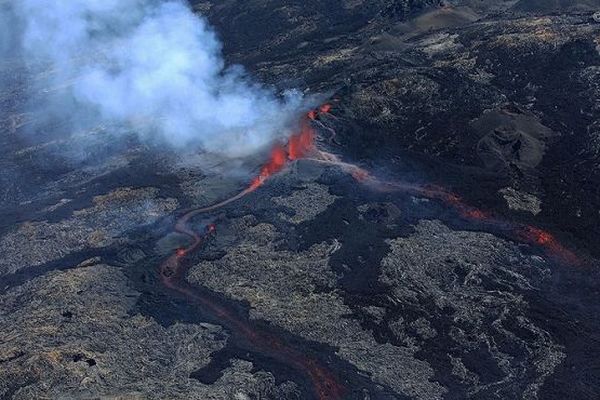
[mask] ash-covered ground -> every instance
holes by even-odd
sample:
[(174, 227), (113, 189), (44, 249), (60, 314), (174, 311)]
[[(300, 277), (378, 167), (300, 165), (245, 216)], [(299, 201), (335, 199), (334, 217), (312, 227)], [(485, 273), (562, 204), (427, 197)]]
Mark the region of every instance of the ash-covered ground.
[[(212, 204), (244, 189), (247, 181), (196, 168), (193, 162), (136, 141), (105, 142), (82, 148), (76, 143), (110, 133), (110, 125), (56, 139), (63, 125), (38, 126), (34, 142), (28, 128), (38, 116), (25, 110), (20, 64), (5, 60), (0, 65), (0, 280), (0, 399), (323, 399), (292, 356), (277, 357), (281, 343), (319, 363), (343, 386), (342, 399), (600, 399), (600, 249), (600, 15), (599, 0), (538, 1), (534, 0), (435, 1), (349, 0), (327, 1), (251, 0), (193, 2), (194, 9), (207, 16), (222, 38), (228, 63), (241, 63), (265, 83), (323, 94), (334, 108), (316, 122), (320, 147), (385, 179), (444, 186), (475, 207), (509, 222), (536, 226), (548, 231), (583, 262), (575, 265), (534, 244), (464, 218), (447, 204), (410, 193), (377, 191), (360, 184), (338, 167), (299, 159), (243, 199), (193, 219), (191, 226), (200, 233), (211, 222), (218, 228), (191, 257), (184, 284), (231, 316), (229, 323), (201, 303), (163, 286), (157, 268), (188, 239), (172, 229), (183, 210)], [(256, 346), (238, 331), (265, 332), (272, 345)], [(95, 156), (64, 157), (65, 148)]]

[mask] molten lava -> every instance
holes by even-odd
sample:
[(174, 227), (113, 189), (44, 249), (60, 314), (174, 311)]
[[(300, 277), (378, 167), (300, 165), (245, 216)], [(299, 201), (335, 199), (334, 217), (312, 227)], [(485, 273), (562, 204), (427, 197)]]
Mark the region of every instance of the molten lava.
[(508, 233), (512, 237), (520, 241), (544, 248), (547, 254), (553, 258), (563, 263), (571, 265), (581, 265), (582, 261), (577, 256), (558, 241), (553, 235), (548, 232), (533, 226), (524, 225), (499, 219), (488, 213), (473, 207), (467, 204), (457, 195), (450, 192), (443, 188), (435, 186), (427, 186), (423, 193), (431, 198), (435, 198), (452, 207), (457, 211), (462, 218), (470, 220), (474, 220), (484, 224), (491, 228)]
[(538, 228), (532, 227), (527, 227), (526, 230), (530, 238), (537, 243), (541, 245), (544, 245), (555, 242), (553, 235), (548, 232), (542, 230)]
[(333, 107), (329, 104), (322, 104), (319, 109), (320, 113), (329, 114), (332, 108)]
[(249, 349), (288, 365), (310, 380), (315, 394), (319, 400), (341, 400), (344, 396), (346, 390), (339, 382), (337, 377), (331, 372), (317, 359), (307, 355), (302, 351), (284, 342), (273, 333), (262, 327), (256, 326), (238, 315), (235, 309), (231, 310), (225, 305), (220, 303), (218, 298), (214, 299), (203, 291), (198, 290), (188, 283), (185, 279), (189, 266), (182, 258), (197, 249), (210, 237), (216, 233), (216, 224), (207, 224), (203, 235), (199, 235), (187, 227), (187, 223), (193, 216), (198, 214), (198, 210), (192, 210), (181, 217), (175, 225), (175, 231), (188, 236), (193, 240), (189, 247), (177, 249), (175, 253), (161, 264), (159, 270), (162, 283), (169, 288), (200, 304), (206, 312), (216, 318), (231, 331), (232, 335), (242, 339), (241, 343), (248, 343)]
[(308, 155), (316, 149), (314, 144), (315, 138), (315, 133), (313, 129), (305, 122), (302, 126), (300, 133), (295, 135), (291, 136), (288, 142), (287, 151), (288, 159), (292, 161), (297, 160), (303, 158)]
[(517, 235), (522, 241), (532, 244), (540, 246), (546, 249), (546, 250), (564, 263), (577, 266), (583, 264), (582, 260), (577, 255), (567, 248), (556, 239), (555, 236), (548, 232), (536, 227), (528, 225), (516, 227)]
[(541, 247), (554, 259), (566, 264), (573, 265), (581, 265), (582, 261), (571, 251), (564, 246), (550, 233), (538, 228), (531, 226), (503, 220), (495, 217), (491, 214), (471, 206), (464, 202), (462, 198), (442, 187), (435, 185), (425, 185), (423, 186), (398, 182), (382, 182), (372, 178), (370, 184), (376, 187), (391, 186), (398, 190), (423, 196), (424, 197), (435, 199), (453, 208), (463, 219), (476, 221), (481, 224), (484, 224), (491, 229), (503, 232), (508, 236), (520, 241)]
[(479, 220), (483, 220), (488, 217), (486, 213), (483, 211), (476, 209), (467, 209), (463, 214), (463, 216), (470, 219)]
[(250, 184), (250, 188), (255, 189), (261, 186), (267, 178), (280, 171), (285, 167), (287, 160), (287, 152), (280, 144), (274, 146), (271, 152), (269, 161), (261, 168), (260, 173)]
[(370, 174), (366, 171), (364, 169), (358, 168), (351, 173), (352, 177), (357, 181), (362, 183), (366, 181), (370, 178)]
[(314, 130), (306, 120), (311, 119), (309, 112), (307, 119), (302, 121), (300, 132), (293, 134), (289, 139), (285, 147), (280, 144), (276, 144), (271, 151), (269, 160), (261, 169), (259, 175), (252, 180), (249, 189), (254, 190), (261, 186), (266, 180), (274, 174), (280, 172), (286, 165), (288, 161), (294, 161), (305, 157), (315, 151), (315, 134)]

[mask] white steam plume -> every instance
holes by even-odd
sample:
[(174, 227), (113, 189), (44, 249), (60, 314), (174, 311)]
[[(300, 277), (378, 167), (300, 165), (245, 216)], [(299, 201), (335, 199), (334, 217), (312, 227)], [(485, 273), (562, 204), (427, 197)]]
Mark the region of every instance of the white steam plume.
[[(176, 148), (196, 146), (200, 149), (226, 157), (239, 157), (248, 155), (287, 135), (302, 102), (301, 94), (289, 91), (281, 99), (274, 92), (251, 81), (240, 66), (226, 68), (221, 55), (221, 45), (206, 21), (193, 13), (185, 0), (16, 0), (9, 2), (15, 28), (13, 32), (19, 31), (22, 55), (28, 63), (48, 63), (53, 70), (52, 79), (58, 94), (51, 97), (53, 113), (71, 120), (83, 119), (100, 123), (116, 123), (126, 126), (134, 122), (149, 121), (152, 128), (143, 130), (143, 135), (162, 140)], [(8, 19), (5, 12), (1, 20)]]

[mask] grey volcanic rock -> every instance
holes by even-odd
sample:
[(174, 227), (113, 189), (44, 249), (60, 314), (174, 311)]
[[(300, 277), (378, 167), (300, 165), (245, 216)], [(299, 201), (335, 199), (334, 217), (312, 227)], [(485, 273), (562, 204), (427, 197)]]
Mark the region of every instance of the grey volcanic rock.
[(187, 378), (189, 374), (209, 361), (211, 353), (222, 347), (226, 339), (219, 327), (207, 324), (199, 325), (177, 324), (165, 329), (153, 320), (138, 314), (130, 314), (139, 293), (127, 287), (126, 280), (119, 268), (100, 264), (93, 264), (38, 278), (3, 295), (0, 325), (4, 338), (0, 351), (4, 366), (0, 375), (0, 393), (3, 398), (27, 399), (38, 398), (125, 398), (162, 399), (167, 398), (196, 399), (227, 398), (238, 390), (252, 391), (254, 386), (258, 387), (261, 377), (250, 377), (247, 366), (235, 365), (215, 386), (207, 387)]
[(272, 198), (275, 203), (292, 209), (295, 214), (289, 218), (285, 213), (279, 214), (282, 218), (294, 223), (300, 223), (312, 219), (319, 214), (324, 211), (334, 202), (337, 196), (328, 195), (328, 190), (326, 186), (315, 184), (307, 184), (304, 188), (294, 192), (291, 196)]
[[(134, 226), (150, 224), (166, 214), (175, 210), (179, 203), (174, 199), (154, 199), (157, 190), (153, 188), (139, 189), (135, 190), (127, 187), (123, 187), (104, 195), (93, 197), (93, 207), (74, 211), (72, 218), (55, 223), (44, 221), (23, 223), (14, 231), (6, 234), (0, 241), (0, 250), (6, 257), (0, 261), (0, 268), (5, 274), (14, 272), (25, 267), (34, 266), (63, 257), (67, 254), (87, 248), (95, 248), (106, 247), (120, 241), (124, 232)], [(48, 210), (66, 204), (61, 202)]]
[[(114, 142), (101, 139), (114, 128), (108, 125), (64, 137), (62, 124), (43, 126), (25, 104), (23, 77), (32, 72), (13, 59), (0, 63), (0, 393), (1, 399), (82, 398), (168, 399), (318, 399), (304, 367), (321, 367), (338, 380), (347, 399), (600, 399), (600, 272), (600, 26), (593, 17), (600, 7), (596, 0), (306, 1), (287, 0), (207, 1), (190, 2), (213, 23), (223, 41), (227, 62), (243, 64), (257, 79), (282, 89), (297, 88), (332, 104), (332, 112), (315, 121), (319, 148), (363, 167), (383, 182), (414, 184), (423, 190), (404, 193), (392, 185), (360, 184), (339, 168), (307, 160), (297, 161), (240, 201), (190, 220), (189, 227), (203, 236), (213, 222), (217, 233), (206, 236), (197, 250), (184, 258), (190, 269), (178, 282), (180, 291), (165, 286), (159, 268), (174, 250), (189, 243), (185, 235), (173, 232), (174, 221), (185, 209), (212, 204), (246, 188), (247, 176), (236, 178), (205, 154), (176, 155), (129, 138)], [(560, 251), (570, 251), (583, 262), (574, 266), (560, 259)], [(455, 194), (441, 199), (425, 195), (436, 188), (436, 184)], [(531, 239), (526, 226), (537, 226), (545, 232)], [(460, 201), (481, 212), (466, 215)], [(264, 160), (247, 161), (253, 172)], [(267, 338), (261, 347), (252, 341)]]
[(535, 215), (541, 212), (541, 203), (539, 199), (532, 195), (527, 193), (518, 192), (512, 188), (504, 188), (499, 191), (503, 197), (506, 201), (509, 208), (514, 210), (518, 210), (527, 211)]
[[(535, 290), (538, 281), (550, 275), (548, 267), (536, 260), (523, 256), (517, 248), (491, 235), (450, 230), (437, 221), (423, 221), (417, 224), (415, 236), (391, 240), (391, 252), (382, 261), (381, 281), (391, 288), (395, 302), (423, 307), (423, 299), (431, 299), (431, 305), (425, 307), (430, 320), (422, 318), (414, 320), (409, 327), (392, 321), (390, 327), (400, 341), (409, 341), (421, 346), (431, 340), (443, 340), (441, 332), (432, 331), (431, 325), (439, 325), (441, 320), (448, 319), (443, 334), (450, 338), (450, 343), (445, 349), (453, 364), (452, 370), (445, 372), (457, 375), (462, 381), (472, 383), (468, 394), (491, 398), (538, 398), (538, 392), (545, 379), (565, 357), (564, 349), (552, 340), (549, 334), (526, 317), (527, 302), (521, 291)], [(483, 358), (477, 362), (494, 364), (498, 375), (494, 384), (476, 367), (466, 367), (462, 357), (470, 357), (471, 352), (477, 352)], [(454, 365), (460, 365), (461, 373), (454, 372)], [(522, 376), (530, 377), (526, 382), (521, 381)], [(462, 349), (456, 353), (455, 344)], [(476, 257), (468, 256), (472, 252), (477, 253)], [(410, 332), (415, 332), (419, 336), (411, 336)]]
[(600, 1), (596, 0), (521, 0), (513, 7), (517, 10), (532, 12), (541, 12), (564, 11), (597, 11), (600, 7)]
[(345, 317), (352, 312), (335, 292), (335, 275), (328, 265), (329, 256), (339, 248), (339, 243), (335, 242), (318, 244), (303, 252), (297, 253), (277, 249), (285, 239), (270, 225), (259, 223), (252, 218), (243, 218), (239, 221), (232, 221), (233, 230), (246, 239), (241, 241), (238, 246), (229, 249), (227, 255), (218, 261), (201, 263), (191, 271), (189, 279), (232, 297), (250, 301), (251, 316), (273, 322), (300, 336), (335, 346), (340, 356), (373, 376), (375, 381), (391, 387), (397, 391), (418, 399), (433, 399), (442, 398), (443, 390), (439, 385), (429, 382), (432, 376), (430, 367), (415, 358), (414, 353), (419, 349), (414, 346), (395, 346), (377, 343), (369, 332), (364, 330), (357, 321)]

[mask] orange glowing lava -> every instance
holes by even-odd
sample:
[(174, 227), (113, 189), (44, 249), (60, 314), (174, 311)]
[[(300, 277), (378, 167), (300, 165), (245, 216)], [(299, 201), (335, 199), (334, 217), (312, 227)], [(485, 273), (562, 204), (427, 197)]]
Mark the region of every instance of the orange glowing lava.
[(319, 111), (321, 113), (328, 114), (330, 112), (332, 108), (331, 104), (324, 104), (320, 106)]
[(554, 242), (554, 238), (550, 233), (534, 227), (527, 227), (527, 230), (530, 235), (531, 238), (537, 243), (541, 245), (549, 244), (550, 243)]
[(487, 214), (484, 212), (480, 210), (476, 209), (468, 209), (463, 212), (462, 215), (467, 218), (478, 220), (482, 220), (486, 218), (487, 218)]
[[(315, 151), (315, 131), (309, 124), (307, 120), (303, 120), (301, 125), (300, 132), (293, 134), (288, 140), (287, 145), (276, 144), (271, 151), (270, 157), (267, 163), (261, 169), (259, 175), (252, 180), (249, 189), (254, 190), (259, 187), (270, 177), (274, 174), (280, 172), (286, 165), (288, 161), (294, 161), (305, 157)], [(308, 113), (306, 118), (311, 120), (311, 113)]]
[(278, 144), (271, 150), (270, 158), (268, 162), (262, 167), (259, 174), (250, 184), (250, 188), (255, 189), (261, 186), (267, 178), (280, 171), (285, 167), (287, 160), (287, 153), (284, 147)]
[(303, 123), (300, 133), (291, 136), (288, 142), (287, 151), (289, 160), (297, 160), (304, 157), (314, 151), (315, 145), (314, 147), (315, 134), (314, 130), (307, 124)]
[(367, 171), (361, 168), (358, 168), (354, 170), (351, 174), (354, 179), (359, 182), (364, 182), (369, 179), (370, 175)]
[(518, 229), (518, 236), (525, 242), (541, 246), (556, 258), (565, 263), (573, 265), (582, 265), (583, 262), (577, 255), (560, 243), (556, 237), (550, 233), (539, 228), (527, 225), (526, 226), (522, 226)]

